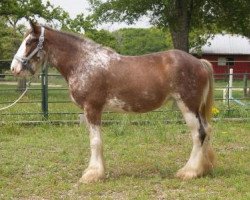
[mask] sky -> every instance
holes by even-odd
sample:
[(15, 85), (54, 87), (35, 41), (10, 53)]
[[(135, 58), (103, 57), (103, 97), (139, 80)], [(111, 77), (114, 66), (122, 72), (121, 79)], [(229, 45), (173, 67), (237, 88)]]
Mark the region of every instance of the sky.
[(62, 7), (62, 8), (70, 14), (70, 17), (74, 18), (77, 14), (83, 13), (88, 14), (87, 8), (88, 10), (89, 6), (89, 5), (87, 0), (49, 0), (53, 5)]
[[(70, 17), (74, 18), (76, 15), (82, 13), (82, 12), (86, 15), (88, 15), (89, 12), (88, 9), (90, 7), (87, 0), (49, 0), (53, 5), (62, 7), (62, 8), (70, 14)], [(133, 25), (128, 25), (124, 23), (115, 23), (113, 24), (109, 23), (101, 25), (99, 28), (104, 29), (111, 31), (118, 30), (116, 29), (127, 27), (146, 28), (148, 28), (150, 25), (146, 17), (143, 17), (139, 22)]]

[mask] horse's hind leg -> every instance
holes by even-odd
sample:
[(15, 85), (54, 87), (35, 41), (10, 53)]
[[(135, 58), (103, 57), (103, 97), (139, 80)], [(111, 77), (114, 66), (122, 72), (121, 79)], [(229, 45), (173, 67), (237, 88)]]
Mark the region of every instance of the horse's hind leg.
[(89, 106), (85, 108), (85, 118), (89, 131), (90, 144), (91, 154), (88, 168), (85, 170), (80, 182), (87, 183), (91, 182), (95, 182), (99, 180), (104, 179), (105, 175), (105, 171), (103, 155), (103, 149), (101, 133), (100, 129), (101, 115), (101, 111), (97, 110), (90, 106)]
[(185, 104), (182, 100), (176, 98), (178, 106), (180, 109), (188, 126), (191, 130), (191, 133), (193, 142), (193, 146), (190, 157), (186, 165), (177, 172), (176, 176), (182, 179), (189, 179), (198, 177), (202, 176), (206, 174), (210, 171), (212, 170), (213, 166), (214, 157), (212, 149), (210, 145), (210, 134), (211, 130), (210, 126), (204, 119), (199, 112), (197, 113), (191, 111)]

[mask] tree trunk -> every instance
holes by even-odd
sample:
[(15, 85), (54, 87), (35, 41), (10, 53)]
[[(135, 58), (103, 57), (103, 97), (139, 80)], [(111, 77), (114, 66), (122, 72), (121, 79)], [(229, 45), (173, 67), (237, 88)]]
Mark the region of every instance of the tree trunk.
[(189, 7), (188, 2), (189, 1), (183, 0), (175, 0), (174, 2), (174, 6), (172, 16), (172, 23), (169, 24), (174, 47), (175, 49), (179, 49), (185, 51), (185, 52), (189, 52), (189, 37), (190, 17), (190, 13), (188, 7)]
[(187, 30), (177, 30), (173, 31), (172, 29), (171, 34), (173, 42), (174, 48), (177, 49), (187, 52), (189, 52), (189, 41), (188, 34), (189, 34)]

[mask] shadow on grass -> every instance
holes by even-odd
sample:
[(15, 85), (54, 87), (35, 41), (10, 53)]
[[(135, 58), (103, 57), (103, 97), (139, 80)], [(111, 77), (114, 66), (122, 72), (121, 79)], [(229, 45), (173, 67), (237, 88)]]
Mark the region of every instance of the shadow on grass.
[(108, 172), (107, 179), (117, 179), (127, 177), (139, 179), (144, 179), (156, 177), (163, 179), (174, 179), (177, 170), (175, 169), (170, 168), (160, 169), (156, 166), (155, 167), (151, 167), (143, 168), (143, 166), (142, 165), (140, 169), (129, 169), (129, 166), (127, 169), (123, 169), (110, 171)]
[[(178, 172), (178, 168), (171, 167), (167, 168), (167, 167), (163, 169), (156, 166), (146, 167), (141, 166), (140, 170), (134, 166), (136, 168), (132, 169), (130, 165), (130, 167), (122, 169), (109, 171), (107, 176), (107, 180), (110, 179), (118, 179), (126, 177), (134, 178), (139, 179), (145, 179), (157, 177), (163, 179), (179, 179), (175, 177), (177, 170)], [(208, 174), (198, 178), (206, 178), (210, 179), (219, 178), (232, 178), (237, 176), (241, 176), (250, 175), (250, 170), (233, 168), (226, 167), (228, 168), (219, 167), (215, 167), (215, 169)]]
[(214, 171), (212, 172), (211, 177), (216, 178), (220, 177), (225, 178), (231, 178), (237, 176), (248, 175), (249, 177), (250, 173), (250, 170), (242, 169), (244, 168), (239, 169), (238, 167), (238, 169), (233, 167), (230, 168), (216, 167)]

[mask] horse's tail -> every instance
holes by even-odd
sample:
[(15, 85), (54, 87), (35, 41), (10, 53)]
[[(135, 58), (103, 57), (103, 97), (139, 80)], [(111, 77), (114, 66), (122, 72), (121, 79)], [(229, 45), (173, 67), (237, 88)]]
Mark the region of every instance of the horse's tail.
[(213, 97), (214, 84), (213, 71), (212, 64), (208, 61), (204, 59), (200, 59), (201, 63), (202, 63), (203, 67), (205, 67), (208, 73), (208, 83), (205, 90), (204, 89), (203, 98), (203, 102), (201, 108), (201, 113), (204, 119), (209, 122), (211, 119), (212, 115), (212, 111), (214, 96)]

